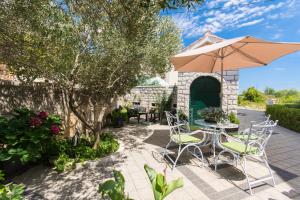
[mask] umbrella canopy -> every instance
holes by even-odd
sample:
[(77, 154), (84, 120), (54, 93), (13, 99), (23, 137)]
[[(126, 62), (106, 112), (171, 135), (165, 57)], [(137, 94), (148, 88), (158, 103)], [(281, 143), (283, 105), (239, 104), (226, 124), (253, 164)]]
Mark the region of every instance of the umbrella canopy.
[(206, 72), (208, 73), (219, 72), (223, 70), (236, 70), (241, 68), (262, 66), (266, 65), (276, 59), (290, 53), (300, 50), (300, 43), (289, 43), (271, 42), (263, 40), (248, 36), (225, 40), (221, 42), (205, 46), (178, 54), (172, 57), (171, 61), (177, 71), (182, 72)]
[(223, 70), (236, 70), (241, 68), (262, 66), (266, 65), (276, 59), (283, 56), (300, 50), (300, 43), (287, 43), (271, 42), (259, 39), (249, 36), (235, 38), (221, 41), (217, 43), (204, 46), (191, 50), (186, 51), (172, 57), (171, 61), (177, 71), (182, 72), (204, 72), (208, 73), (221, 72), (221, 106), (222, 108), (223, 94)]

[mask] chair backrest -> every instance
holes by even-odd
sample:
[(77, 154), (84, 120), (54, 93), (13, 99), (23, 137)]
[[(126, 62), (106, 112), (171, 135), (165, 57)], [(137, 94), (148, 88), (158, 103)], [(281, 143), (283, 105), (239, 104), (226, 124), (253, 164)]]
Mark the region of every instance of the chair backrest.
[(167, 120), (170, 132), (170, 136), (171, 140), (174, 136), (174, 135), (178, 135), (178, 136), (180, 140), (180, 127), (178, 123), (178, 118), (177, 116), (172, 114), (171, 112), (167, 111), (165, 111), (165, 113)]
[[(258, 148), (256, 154), (260, 154), (259, 155), (263, 153), (270, 138), (272, 136), (274, 127), (276, 127), (278, 123), (278, 120), (275, 121), (269, 120), (267, 123), (263, 124), (262, 123), (258, 124), (252, 124), (248, 133), (248, 137), (245, 143), (246, 145), (245, 149), (245, 153), (247, 152), (248, 148), (254, 147)], [(256, 137), (256, 139), (250, 139), (252, 135)]]

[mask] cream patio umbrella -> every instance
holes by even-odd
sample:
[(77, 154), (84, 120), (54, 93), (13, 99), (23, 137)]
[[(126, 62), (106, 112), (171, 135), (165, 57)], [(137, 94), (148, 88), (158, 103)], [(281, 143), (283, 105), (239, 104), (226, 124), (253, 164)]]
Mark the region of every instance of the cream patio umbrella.
[(249, 36), (245, 36), (226, 40), (195, 49), (186, 51), (176, 55), (171, 58), (171, 61), (174, 66), (176, 71), (183, 72), (204, 72), (208, 73), (221, 72), (221, 106), (222, 108), (223, 94), (223, 74), (224, 70), (235, 70), (243, 68), (252, 67), (264, 66), (270, 63), (274, 60), (283, 56), (300, 50), (300, 43), (293, 43), (271, 42), (259, 39)]

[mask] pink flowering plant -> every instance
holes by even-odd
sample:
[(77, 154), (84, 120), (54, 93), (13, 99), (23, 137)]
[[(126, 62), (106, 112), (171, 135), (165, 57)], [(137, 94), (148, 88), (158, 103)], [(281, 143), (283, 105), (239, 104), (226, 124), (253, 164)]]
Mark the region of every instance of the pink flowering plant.
[(23, 163), (34, 162), (40, 159), (44, 156), (47, 156), (53, 147), (53, 142), (57, 136), (61, 133), (61, 120), (58, 116), (52, 115), (44, 111), (35, 112), (26, 108), (21, 108), (13, 110), (11, 117), (8, 118), (0, 116), (0, 144), (4, 144), (4, 148), (0, 148), (0, 161), (13, 161), (17, 159)]

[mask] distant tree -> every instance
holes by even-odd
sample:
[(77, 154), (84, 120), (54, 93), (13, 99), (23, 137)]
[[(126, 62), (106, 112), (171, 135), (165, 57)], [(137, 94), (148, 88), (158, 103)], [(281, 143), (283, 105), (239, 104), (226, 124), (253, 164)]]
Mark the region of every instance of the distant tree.
[(268, 87), (264, 90), (264, 93), (267, 95), (275, 95), (276, 92), (275, 89)]
[[(87, 0), (83, 1), (71, 0), (25, 0), (19, 1), (5, 0), (0, 2), (0, 63), (5, 63), (16, 76), (24, 83), (31, 82), (38, 78), (45, 78), (62, 90), (65, 95), (67, 103), (72, 111), (84, 125), (94, 134), (95, 142), (95, 148), (99, 140), (105, 117), (111, 110), (118, 97), (123, 95), (140, 82), (145, 77), (164, 74), (169, 68), (169, 57), (177, 52), (181, 46), (180, 33), (170, 18), (159, 17), (160, 9), (170, 6), (172, 1), (161, 1), (165, 4), (150, 0), (133, 0), (129, 1), (119, 0)], [(87, 117), (82, 104), (87, 101), (93, 113), (93, 117)], [(192, 1), (175, 1), (177, 7), (189, 5)]]
[(246, 100), (252, 102), (262, 102), (264, 101), (264, 97), (263, 94), (254, 87), (250, 87), (245, 91), (243, 93), (244, 100)]

